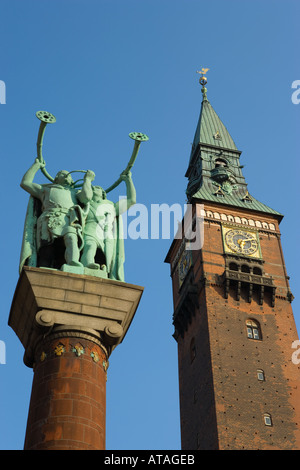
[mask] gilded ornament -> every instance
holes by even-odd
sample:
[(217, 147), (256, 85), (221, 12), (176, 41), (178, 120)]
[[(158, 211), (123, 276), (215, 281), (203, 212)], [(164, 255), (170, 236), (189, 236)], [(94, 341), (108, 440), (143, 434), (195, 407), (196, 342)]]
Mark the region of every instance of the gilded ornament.
[(207, 82), (207, 80), (206, 76), (205, 76), (209, 69), (210, 68), (205, 68), (201, 67), (203, 68), (199, 71), (197, 71), (195, 72), (200, 74), (200, 76), (199, 83), (204, 86)]
[(96, 351), (92, 351), (90, 355), (92, 357), (93, 361), (97, 363), (99, 360), (99, 356), (97, 352)]
[(55, 347), (54, 352), (56, 356), (61, 356), (65, 351), (64, 345), (60, 343)]
[(45, 359), (46, 359), (47, 355), (44, 351), (41, 353), (40, 359), (42, 363)]
[(81, 344), (77, 344), (72, 348), (72, 352), (74, 352), (78, 357), (83, 354), (84, 354), (84, 349), (82, 345)]

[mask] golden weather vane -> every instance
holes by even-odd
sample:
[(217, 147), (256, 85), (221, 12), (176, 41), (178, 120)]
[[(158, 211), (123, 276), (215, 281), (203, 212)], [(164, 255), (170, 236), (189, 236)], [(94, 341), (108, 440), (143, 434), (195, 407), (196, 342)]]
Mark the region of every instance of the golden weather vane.
[(197, 74), (198, 72), (201, 76), (199, 80), (199, 83), (203, 86), (207, 83), (207, 79), (205, 75), (209, 69), (210, 68), (205, 68), (201, 67), (203, 68), (199, 71), (196, 71)]
[(205, 88), (206, 82), (207, 84), (207, 79), (205, 75), (209, 69), (210, 68), (205, 68), (201, 67), (203, 68), (199, 71), (197, 71), (195, 72), (200, 74), (200, 76), (199, 83), (202, 85), (202, 89), (201, 89), (203, 97), (203, 101), (208, 101), (207, 98), (207, 89)]

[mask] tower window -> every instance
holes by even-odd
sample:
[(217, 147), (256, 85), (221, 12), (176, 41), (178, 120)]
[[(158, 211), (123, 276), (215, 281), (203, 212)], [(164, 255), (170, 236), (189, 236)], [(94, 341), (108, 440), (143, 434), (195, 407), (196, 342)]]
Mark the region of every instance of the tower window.
[(250, 269), (249, 266), (245, 265), (242, 265), (241, 270), (242, 272), (246, 273), (250, 273)]
[(227, 167), (227, 162), (224, 160), (220, 158), (219, 158), (215, 160), (215, 168), (220, 167)]
[(238, 265), (235, 263), (231, 262), (229, 265), (229, 269), (233, 271), (238, 271)]
[(264, 381), (265, 379), (264, 371), (262, 370), (257, 370), (257, 377), (259, 381)]
[(264, 422), (266, 426), (272, 426), (272, 422), (271, 415), (267, 413), (265, 413), (264, 416)]
[(262, 271), (261, 268), (257, 267), (254, 267), (253, 270), (253, 274), (260, 275), (262, 275)]
[(247, 336), (249, 339), (260, 340), (261, 338), (261, 333), (260, 328), (258, 323), (252, 320), (247, 320), (246, 322), (247, 332)]

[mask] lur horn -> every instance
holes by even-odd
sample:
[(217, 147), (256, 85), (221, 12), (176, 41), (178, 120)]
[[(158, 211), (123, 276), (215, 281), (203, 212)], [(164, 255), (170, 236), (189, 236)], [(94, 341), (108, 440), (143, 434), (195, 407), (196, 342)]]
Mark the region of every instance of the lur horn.
[[(49, 123), (53, 123), (57, 122), (55, 116), (50, 113), (46, 111), (38, 111), (37, 113), (36, 111), (36, 116), (41, 122), (39, 129), (38, 137), (37, 142), (37, 155), (38, 159), (42, 162), (45, 162), (43, 157), (42, 152), (43, 139), (46, 126)], [(46, 170), (45, 168), (41, 168), (42, 173), (52, 182), (54, 181), (54, 177), (53, 179)]]

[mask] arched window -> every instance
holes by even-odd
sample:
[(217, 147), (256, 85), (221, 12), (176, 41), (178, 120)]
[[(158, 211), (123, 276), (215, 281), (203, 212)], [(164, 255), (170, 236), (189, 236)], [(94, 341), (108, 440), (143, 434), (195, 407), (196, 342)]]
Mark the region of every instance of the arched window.
[(260, 369), (258, 369), (257, 372), (257, 377), (259, 381), (265, 381), (265, 378), (264, 371)]
[(265, 413), (264, 416), (264, 422), (266, 426), (272, 426), (272, 422), (271, 415), (269, 413)]
[(229, 269), (233, 271), (238, 271), (238, 265), (236, 263), (232, 262), (229, 264)]
[(253, 320), (247, 320), (246, 323), (247, 333), (247, 337), (250, 339), (256, 340), (260, 340), (262, 339), (261, 332), (260, 328), (259, 323)]
[(227, 167), (227, 163), (224, 159), (218, 158), (215, 161), (215, 168), (220, 167)]
[(260, 275), (262, 275), (262, 271), (261, 268), (257, 267), (254, 267), (253, 270), (253, 274)]
[(250, 269), (248, 265), (242, 265), (241, 267), (241, 271), (245, 273), (250, 273)]

